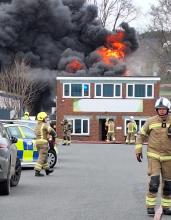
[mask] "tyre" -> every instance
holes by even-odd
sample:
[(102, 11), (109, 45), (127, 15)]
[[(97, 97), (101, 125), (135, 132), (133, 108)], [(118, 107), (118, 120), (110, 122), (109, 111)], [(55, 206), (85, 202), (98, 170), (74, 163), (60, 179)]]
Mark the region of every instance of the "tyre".
[(10, 181), (9, 174), (7, 178), (7, 179), (2, 182), (0, 182), (0, 195), (9, 195), (10, 193)]
[(21, 175), (21, 171), (22, 167), (21, 169), (21, 163), (19, 158), (17, 158), (16, 163), (15, 170), (15, 174), (11, 176), (10, 184), (12, 187), (18, 185)]
[(56, 165), (57, 159), (57, 155), (55, 150), (53, 149), (49, 149), (48, 154), (48, 163), (50, 168), (52, 168)]

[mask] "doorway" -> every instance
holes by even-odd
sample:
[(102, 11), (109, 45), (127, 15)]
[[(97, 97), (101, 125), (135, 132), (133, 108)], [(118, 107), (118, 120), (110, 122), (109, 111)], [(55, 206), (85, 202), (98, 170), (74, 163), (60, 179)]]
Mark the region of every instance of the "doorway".
[(104, 119), (99, 119), (99, 140), (101, 141), (105, 141), (106, 139), (107, 129), (106, 131), (105, 126), (106, 118)]

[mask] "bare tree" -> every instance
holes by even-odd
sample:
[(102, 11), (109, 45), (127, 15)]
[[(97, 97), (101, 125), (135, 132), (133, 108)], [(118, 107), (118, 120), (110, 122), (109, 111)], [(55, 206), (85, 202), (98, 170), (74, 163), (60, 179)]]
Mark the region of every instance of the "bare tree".
[(111, 28), (111, 29), (115, 30), (118, 25), (123, 22), (127, 22), (128, 23), (137, 18), (138, 9), (135, 7), (132, 0), (87, 0), (87, 3), (91, 3), (98, 6), (99, 10), (99, 17), (103, 26), (105, 27), (110, 26)]
[(167, 0), (158, 0), (157, 5), (155, 6), (153, 5), (150, 12), (151, 22), (149, 26), (149, 30), (151, 31), (155, 31), (157, 33), (156, 35), (158, 39), (159, 45), (158, 50), (155, 51), (155, 55), (158, 59), (158, 64), (160, 67), (160, 71), (162, 74), (163, 75), (168, 75), (167, 74), (171, 75), (170, 73), (171, 67), (171, 13), (170, 15), (171, 7), (171, 1)]
[(3, 102), (6, 108), (15, 110), (16, 115), (14, 116), (18, 118), (20, 113), (22, 109), (27, 109), (31, 110), (33, 106), (32, 107), (32, 103), (36, 101), (37, 98), (42, 90), (43, 89), (42, 84), (37, 83), (32, 77), (32, 79), (28, 78), (29, 67), (24, 60), (20, 60), (22, 61), (14, 61), (14, 63), (9, 67), (0, 73), (1, 74), (0, 87), (1, 92), (2, 90), (1, 102)]
[(170, 15), (171, 7), (171, 1), (167, 0), (158, 0), (157, 5), (157, 6), (152, 5), (150, 14), (151, 16), (151, 28), (153, 28), (153, 30), (168, 31), (166, 32), (171, 31), (171, 13)]

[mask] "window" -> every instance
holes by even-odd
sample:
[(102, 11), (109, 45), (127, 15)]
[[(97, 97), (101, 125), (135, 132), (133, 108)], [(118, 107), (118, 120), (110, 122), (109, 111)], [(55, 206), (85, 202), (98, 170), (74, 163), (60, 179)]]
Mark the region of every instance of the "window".
[(18, 127), (10, 126), (12, 127), (8, 127), (7, 129), (7, 133), (8, 132), (10, 137), (14, 136), (14, 137), (18, 138), (22, 138), (21, 132), (20, 131)]
[(152, 91), (153, 87), (152, 89), (152, 85), (147, 85), (147, 97), (152, 97), (153, 96)]
[(83, 96), (89, 96), (89, 85), (87, 84), (83, 84)]
[(69, 96), (69, 91), (70, 93), (69, 88), (69, 84), (65, 84), (64, 87), (64, 96)]
[(76, 119), (75, 122), (75, 130), (74, 128), (75, 132), (76, 133), (81, 133), (81, 119)]
[(135, 84), (135, 95), (134, 93), (135, 97), (145, 97), (145, 85), (141, 84)]
[(113, 84), (104, 84), (103, 87), (103, 96), (106, 97), (113, 97), (114, 95), (114, 91)]
[(81, 118), (76, 118), (72, 119), (67, 119), (71, 122), (72, 126), (72, 134), (77, 135), (88, 135), (89, 133), (89, 119)]
[(22, 126), (21, 127), (21, 128), (24, 134), (25, 138), (30, 139), (35, 139), (36, 137), (36, 136), (33, 130), (29, 128)]
[(121, 84), (95, 84), (95, 97), (110, 97), (108, 98), (113, 97), (121, 97)]
[(71, 84), (71, 96), (78, 96), (78, 97), (82, 96), (82, 85), (80, 84)]
[(153, 98), (153, 94), (154, 86), (153, 84), (127, 84), (127, 97), (136, 98)]
[(131, 97), (133, 96), (133, 85), (128, 85), (128, 96)]
[(96, 85), (96, 96), (100, 96), (101, 97), (102, 96), (101, 91), (101, 85)]
[(121, 95), (121, 85), (115, 85), (115, 95), (116, 97), (120, 97)]
[(66, 97), (89, 97), (90, 95), (90, 85), (86, 83), (82, 83), (84, 84), (63, 84), (63, 96)]
[[(147, 119), (141, 118), (143, 119), (136, 119), (135, 117), (135, 121), (137, 125), (137, 131), (138, 133), (144, 124), (146, 120)], [(125, 119), (125, 132), (124, 132), (126, 136), (127, 131), (126, 133), (126, 131), (127, 125), (130, 121), (129, 117), (128, 119)]]

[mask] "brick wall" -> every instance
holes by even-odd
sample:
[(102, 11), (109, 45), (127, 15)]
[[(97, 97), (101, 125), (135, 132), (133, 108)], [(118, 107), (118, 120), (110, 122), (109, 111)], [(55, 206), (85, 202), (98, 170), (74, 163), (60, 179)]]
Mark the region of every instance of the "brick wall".
[[(57, 129), (57, 133), (59, 138), (62, 138), (62, 129), (61, 122), (64, 118), (64, 117), (77, 115), (81, 116), (82, 115), (91, 116), (90, 125), (90, 135), (86, 136), (77, 135), (73, 136), (72, 135), (72, 139), (84, 141), (90, 140), (93, 141), (98, 141), (99, 139), (99, 120), (97, 119), (97, 115), (102, 115), (106, 116), (105, 112), (97, 112), (99, 113), (91, 112), (87, 113), (83, 112), (73, 112), (73, 102), (72, 98), (62, 98), (63, 88), (61, 81), (57, 81)], [(123, 117), (126, 116), (139, 116), (143, 117), (152, 116), (156, 114), (154, 107), (156, 98), (160, 97), (159, 96), (159, 92), (160, 84), (159, 82), (155, 84), (155, 86), (154, 99), (147, 99), (143, 100), (143, 108), (144, 106), (143, 112), (123, 113), (119, 112), (113, 113), (109, 113), (107, 114), (109, 117), (112, 116), (116, 117), (115, 123), (116, 127), (120, 127), (124, 128), (124, 121)], [(116, 138), (119, 142), (123, 142), (124, 140), (124, 129), (120, 130), (116, 130)], [(124, 99), (126, 96), (126, 84), (123, 84), (122, 89), (122, 95)], [(94, 86), (95, 85), (91, 84), (91, 98), (93, 98), (94, 94)]]

